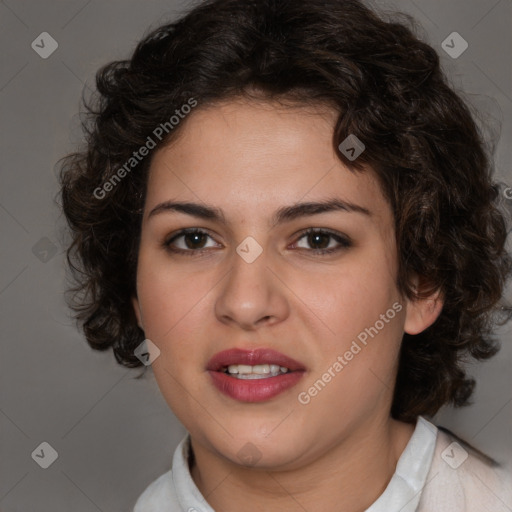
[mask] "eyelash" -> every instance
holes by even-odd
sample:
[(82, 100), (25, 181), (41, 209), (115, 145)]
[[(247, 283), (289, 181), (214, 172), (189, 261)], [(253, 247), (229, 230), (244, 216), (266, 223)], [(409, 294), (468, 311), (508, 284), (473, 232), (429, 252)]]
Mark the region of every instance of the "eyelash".
[[(311, 249), (310, 252), (321, 255), (331, 254), (347, 248), (351, 247), (352, 243), (348, 237), (340, 235), (341, 234), (326, 229), (308, 228), (300, 233), (299, 237), (295, 243), (296, 243), (307, 235), (314, 234), (328, 235), (329, 236), (340, 244), (338, 247), (327, 249)], [(209, 250), (208, 248), (195, 250), (193, 249), (186, 250), (173, 248), (171, 244), (181, 237), (182, 237), (188, 234), (203, 234), (213, 238), (207, 232), (197, 228), (186, 228), (173, 235), (171, 238), (165, 240), (163, 243), (165, 249), (174, 253), (190, 256), (195, 256)]]

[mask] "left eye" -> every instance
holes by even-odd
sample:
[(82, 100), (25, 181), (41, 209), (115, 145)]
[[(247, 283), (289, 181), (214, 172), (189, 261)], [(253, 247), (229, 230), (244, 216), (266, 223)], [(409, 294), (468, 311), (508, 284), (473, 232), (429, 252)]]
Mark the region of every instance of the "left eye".
[[(351, 243), (349, 239), (339, 234), (323, 230), (310, 229), (303, 233), (299, 240), (305, 239), (307, 243), (312, 246), (321, 246), (312, 248), (312, 252), (325, 253), (329, 253), (345, 248), (350, 247)], [(329, 243), (335, 241), (334, 246)]]

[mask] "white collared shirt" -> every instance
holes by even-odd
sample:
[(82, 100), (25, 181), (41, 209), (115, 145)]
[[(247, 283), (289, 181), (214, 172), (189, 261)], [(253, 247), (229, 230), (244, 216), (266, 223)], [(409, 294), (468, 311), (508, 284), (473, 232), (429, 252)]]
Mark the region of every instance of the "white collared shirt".
[[(494, 467), (452, 434), (439, 429), (420, 415), (414, 431), (399, 459), (394, 473), (385, 490), (365, 512), (512, 512), (512, 473)], [(192, 479), (188, 464), (191, 437), (187, 434), (178, 445), (173, 456), (172, 469), (162, 475), (148, 486), (138, 499), (133, 512), (216, 512), (206, 501)]]

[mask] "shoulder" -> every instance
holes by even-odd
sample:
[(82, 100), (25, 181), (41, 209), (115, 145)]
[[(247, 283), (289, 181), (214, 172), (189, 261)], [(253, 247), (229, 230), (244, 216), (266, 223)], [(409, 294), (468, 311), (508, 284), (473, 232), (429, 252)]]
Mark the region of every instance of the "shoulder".
[(176, 497), (173, 492), (172, 477), (172, 470), (170, 470), (163, 474), (147, 486), (143, 493), (139, 497), (132, 512), (157, 512), (161, 511), (163, 505), (168, 506), (171, 504), (177, 504)]
[(438, 426), (438, 432), (435, 449), (430, 470), (424, 487), (417, 512), (445, 512), (510, 512), (512, 508), (512, 475), (510, 471), (488, 457), (448, 430)]
[(179, 511), (183, 510), (181, 503), (190, 501), (190, 496), (194, 494), (194, 485), (188, 471), (189, 438), (188, 433), (181, 441), (175, 449), (172, 460), (172, 468), (168, 471), (149, 484), (144, 491), (139, 497), (134, 507), (133, 512), (161, 512), (162, 510)]

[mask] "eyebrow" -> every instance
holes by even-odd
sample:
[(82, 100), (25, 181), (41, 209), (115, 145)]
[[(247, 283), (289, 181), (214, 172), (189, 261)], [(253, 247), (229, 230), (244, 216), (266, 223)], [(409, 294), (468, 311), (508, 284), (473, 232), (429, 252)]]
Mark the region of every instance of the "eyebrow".
[[(298, 218), (334, 211), (342, 211), (350, 213), (357, 213), (369, 216), (373, 215), (368, 209), (353, 203), (336, 198), (315, 202), (305, 202), (279, 208), (272, 217), (271, 226), (289, 222)], [(152, 209), (148, 215), (148, 219), (158, 214), (166, 212), (178, 212), (193, 216), (202, 219), (215, 221), (227, 225), (231, 224), (226, 219), (222, 210), (215, 207), (192, 202), (184, 202), (166, 201), (159, 204)]]

